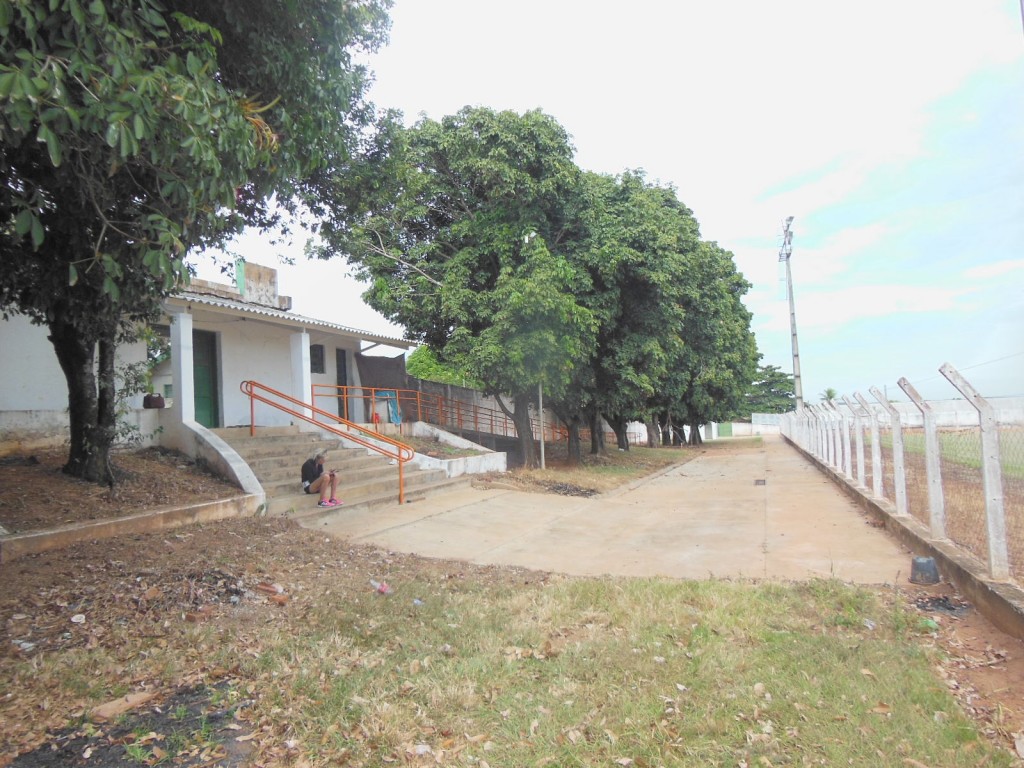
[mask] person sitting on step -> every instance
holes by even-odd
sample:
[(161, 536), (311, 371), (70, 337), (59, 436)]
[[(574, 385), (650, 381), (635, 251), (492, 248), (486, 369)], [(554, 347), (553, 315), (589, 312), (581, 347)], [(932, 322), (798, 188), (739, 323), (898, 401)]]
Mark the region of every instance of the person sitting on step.
[(320, 450), (304, 463), (301, 468), (301, 478), (304, 491), (308, 494), (314, 494), (319, 493), (320, 499), (318, 503), (318, 507), (330, 507), (342, 505), (344, 503), (336, 498), (337, 478), (335, 470), (324, 471), (323, 465), (326, 459), (327, 450)]

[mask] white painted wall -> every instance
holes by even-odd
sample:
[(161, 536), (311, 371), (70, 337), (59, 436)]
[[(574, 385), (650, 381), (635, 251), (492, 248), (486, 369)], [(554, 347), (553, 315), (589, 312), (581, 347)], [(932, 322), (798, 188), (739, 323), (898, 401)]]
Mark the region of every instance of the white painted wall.
[[(0, 408), (0, 454), (40, 448), (60, 446), (68, 440), (68, 399), (67, 384), (45, 327), (33, 324), (23, 316), (14, 316), (5, 321), (0, 320)], [(142, 398), (140, 393), (129, 400), (129, 407), (133, 409), (125, 420), (139, 427), (145, 444), (152, 443), (157, 421), (155, 417), (141, 410)], [(144, 342), (119, 347), (117, 365), (143, 361), (146, 351)]]
[(5, 321), (0, 321), (0, 356), (4, 373), (0, 378), (0, 411), (19, 411), (62, 410), (67, 408), (67, 390), (64, 375), (58, 363), (51, 343), (47, 338), (48, 332), (45, 327), (34, 325), (24, 316), (15, 316)]

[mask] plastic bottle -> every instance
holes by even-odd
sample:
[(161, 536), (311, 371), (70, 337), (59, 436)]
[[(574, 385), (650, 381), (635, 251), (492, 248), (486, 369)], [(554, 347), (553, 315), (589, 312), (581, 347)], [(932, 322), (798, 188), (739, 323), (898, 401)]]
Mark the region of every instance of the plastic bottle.
[(385, 582), (379, 582), (375, 580), (371, 579), (369, 583), (377, 593), (384, 595), (389, 595), (392, 591), (389, 585)]

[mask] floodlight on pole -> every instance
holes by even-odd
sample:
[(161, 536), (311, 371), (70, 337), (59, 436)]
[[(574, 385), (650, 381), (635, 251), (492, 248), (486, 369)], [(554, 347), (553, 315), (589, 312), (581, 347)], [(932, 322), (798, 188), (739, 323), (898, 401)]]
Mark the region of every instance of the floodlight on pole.
[(797, 333), (793, 287), (790, 262), (792, 253), (792, 234), (791, 227), (794, 217), (790, 216), (785, 221), (783, 242), (779, 252), (779, 261), (785, 263), (786, 273), (787, 292), (790, 316), (793, 365), (794, 389), (796, 404), (796, 410), (803, 410), (803, 399)]

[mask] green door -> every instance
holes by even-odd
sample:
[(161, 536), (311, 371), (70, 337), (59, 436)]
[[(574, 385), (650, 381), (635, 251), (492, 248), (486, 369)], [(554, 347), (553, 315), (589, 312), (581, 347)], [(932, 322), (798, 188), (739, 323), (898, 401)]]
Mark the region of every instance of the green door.
[(733, 434), (733, 424), (730, 422), (719, 423), (718, 429), (718, 433), (719, 437), (731, 437)]
[(193, 369), (195, 404), (195, 417), (197, 422), (208, 428), (215, 428), (219, 426), (219, 395), (217, 379), (216, 348), (216, 336), (213, 332), (193, 330)]

